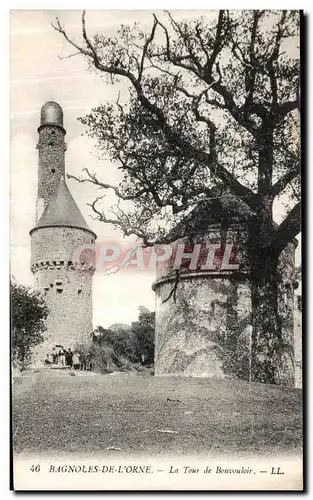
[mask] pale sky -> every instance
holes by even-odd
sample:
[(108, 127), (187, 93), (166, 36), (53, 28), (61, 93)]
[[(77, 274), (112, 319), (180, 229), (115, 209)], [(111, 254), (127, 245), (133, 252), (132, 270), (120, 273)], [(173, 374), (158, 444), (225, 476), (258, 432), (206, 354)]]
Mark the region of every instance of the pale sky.
[[(114, 93), (103, 82), (86, 71), (86, 62), (80, 57), (61, 60), (56, 55), (64, 56), (70, 53), (70, 49), (59, 34), (52, 29), (50, 22), (58, 15), (60, 19), (68, 28), (71, 34), (79, 34), (81, 13), (77, 11), (16, 11), (11, 14), (11, 222), (11, 271), (17, 281), (24, 284), (33, 285), (33, 278), (30, 268), (30, 243), (29, 230), (34, 226), (37, 183), (38, 152), (35, 147), (38, 140), (37, 129), (39, 125), (41, 107), (47, 100), (56, 100), (64, 109), (64, 125), (67, 131), (66, 172), (79, 175), (84, 167), (97, 171), (101, 168), (103, 178), (103, 164), (92, 154), (93, 142), (85, 136), (81, 136), (85, 128), (77, 122), (77, 118), (105, 99), (114, 99)], [(154, 278), (154, 272), (135, 272), (127, 271), (104, 277), (100, 272), (94, 275), (93, 285), (94, 325), (108, 326), (114, 322), (129, 323), (137, 319), (139, 305), (143, 305), (154, 311), (154, 293), (151, 288)], [(122, 234), (111, 226), (99, 223), (91, 218), (92, 211), (86, 204), (94, 199), (98, 191), (89, 184), (79, 184), (71, 179), (66, 181), (89, 226), (98, 235), (98, 241), (114, 241), (122, 239)], [(115, 32), (120, 23), (133, 23), (138, 17), (138, 12), (102, 12), (88, 12), (87, 22), (90, 29), (103, 29), (107, 34)], [(113, 184), (118, 180), (116, 166), (105, 164), (105, 179)], [(151, 20), (151, 13), (143, 13), (143, 20)]]
[[(80, 56), (60, 60), (57, 55), (66, 56), (72, 52), (70, 47), (60, 34), (54, 31), (50, 24), (57, 15), (70, 35), (78, 38), (81, 28), (81, 11), (15, 11), (11, 12), (11, 271), (17, 281), (24, 284), (33, 285), (33, 278), (30, 268), (30, 229), (34, 226), (37, 183), (38, 153), (36, 149), (38, 138), (37, 130), (40, 120), (40, 109), (45, 102), (51, 100), (58, 102), (64, 110), (64, 126), (67, 131), (66, 173), (79, 175), (84, 167), (100, 173), (101, 179), (116, 185), (119, 181), (118, 171), (115, 165), (98, 160), (93, 153), (94, 142), (83, 135), (84, 128), (76, 119), (106, 100), (115, 100), (117, 90), (105, 84), (102, 79), (88, 72), (86, 61)], [(93, 285), (94, 326), (101, 325), (106, 327), (114, 323), (129, 323), (137, 319), (139, 306), (143, 305), (154, 311), (154, 293), (151, 288), (154, 278), (154, 272), (129, 270), (105, 277), (101, 272), (95, 273)], [(152, 11), (122, 11), (87, 11), (87, 29), (103, 31), (107, 35), (114, 35), (121, 24), (130, 24), (140, 20), (141, 28), (152, 25)], [(108, 225), (92, 220), (92, 209), (86, 205), (100, 193), (93, 186), (66, 179), (67, 183), (89, 226), (98, 236), (98, 241), (122, 241), (122, 233)], [(189, 11), (191, 17), (200, 17), (196, 11)], [(180, 16), (178, 10), (174, 16)]]

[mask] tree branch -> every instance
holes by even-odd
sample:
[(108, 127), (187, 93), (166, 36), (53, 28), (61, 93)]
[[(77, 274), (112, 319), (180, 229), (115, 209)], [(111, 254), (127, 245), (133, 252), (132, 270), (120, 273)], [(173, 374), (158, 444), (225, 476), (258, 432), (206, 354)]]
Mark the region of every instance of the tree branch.
[(281, 193), (293, 179), (295, 179), (300, 173), (300, 165), (298, 165), (297, 168), (290, 170), (284, 175), (272, 186), (271, 191), (272, 196), (275, 197)]
[(283, 35), (283, 25), (285, 21), (286, 15), (286, 11), (283, 11), (281, 17), (280, 21), (278, 25), (274, 48), (272, 53), (270, 57), (268, 58), (266, 66), (269, 75), (272, 95), (272, 100), (271, 109), (275, 111), (277, 107), (278, 98), (277, 83), (277, 79), (274, 64), (277, 60), (279, 56), (279, 53), (281, 42)]
[(134, 235), (141, 239), (145, 246), (152, 246), (156, 243), (152, 242), (149, 242), (147, 238), (145, 233), (138, 228), (133, 226), (129, 224), (129, 221), (125, 222), (119, 219), (113, 219), (107, 218), (103, 212), (98, 209), (96, 205), (105, 196), (98, 196), (92, 203), (88, 204), (92, 209), (97, 216), (98, 220), (105, 223), (114, 225), (115, 227), (119, 227), (123, 232), (125, 236), (129, 236)]
[(146, 40), (142, 50), (142, 54), (141, 58), (139, 74), (139, 79), (141, 79), (144, 67), (144, 60), (147, 54), (150, 43), (153, 41), (155, 34), (156, 29), (158, 22), (156, 18), (154, 17), (153, 27), (149, 36)]
[(85, 16), (85, 11), (83, 11), (82, 16), (82, 26), (83, 36), (86, 43), (90, 50), (87, 50), (80, 46), (76, 44), (73, 40), (69, 38), (67, 34), (61, 25), (58, 18), (56, 18), (56, 26), (52, 22), (51, 24), (54, 29), (63, 35), (67, 42), (78, 50), (81, 54), (86, 56), (92, 59), (95, 67), (99, 70), (106, 73), (112, 75), (116, 74), (127, 78), (134, 84), (136, 80), (135, 76), (129, 71), (115, 65), (110, 65), (110, 66), (102, 64), (96, 51), (95, 50), (86, 33)]
[[(102, 72), (127, 78), (135, 90), (140, 105), (155, 118), (155, 124), (162, 133), (169, 146), (173, 146), (180, 149), (185, 156), (205, 166), (216, 176), (237, 196), (247, 203), (253, 211), (258, 206), (259, 200), (258, 196), (238, 181), (230, 171), (217, 162), (215, 147), (215, 128), (210, 119), (199, 110), (200, 99), (184, 89), (177, 86), (177, 90), (183, 92), (188, 98), (193, 100), (191, 109), (197, 121), (206, 123), (210, 131), (210, 151), (202, 150), (172, 125), (163, 108), (158, 105), (157, 101), (147, 97), (145, 87), (141, 81), (145, 58), (166, 56), (168, 62), (176, 67), (188, 70), (208, 85), (209, 89), (216, 93), (219, 97), (210, 99), (207, 94), (207, 89), (202, 94), (205, 98), (207, 104), (227, 110), (237, 123), (245, 128), (255, 137), (261, 132), (255, 121), (249, 117), (249, 113), (261, 113), (263, 107), (253, 102), (249, 102), (249, 109), (246, 105), (237, 106), (234, 93), (222, 82), (222, 72), (217, 58), (225, 43), (224, 33), (230, 22), (223, 11), (219, 12), (218, 19), (212, 41), (208, 41), (208, 47), (204, 46), (205, 40), (197, 25), (196, 36), (207, 58), (207, 63), (203, 66), (194, 49), (187, 43), (188, 33), (187, 28), (182, 29), (169, 13), (169, 16), (173, 27), (181, 37), (181, 41), (185, 47), (180, 54), (175, 54), (175, 46), (171, 41), (167, 28), (155, 15), (151, 32), (141, 49), (143, 53), (138, 57), (139, 67), (139, 77), (117, 62), (106, 64), (107, 57), (100, 58), (95, 46), (87, 35), (85, 14), (85, 10), (82, 15), (82, 34), (86, 46), (80, 47), (72, 40), (68, 36), (58, 20), (54, 29), (62, 34), (66, 40), (82, 54), (89, 58), (96, 68)], [(158, 24), (165, 35), (165, 49), (155, 54), (149, 53), (149, 47), (154, 38)], [(281, 116), (298, 107), (298, 100), (276, 106)], [(257, 16), (254, 15), (254, 31), (251, 38), (251, 44), (257, 36)], [(116, 187), (101, 183), (97, 180), (96, 184), (106, 189), (117, 189)], [(282, 32), (278, 30), (276, 38), (276, 53), (273, 51), (272, 58), (277, 52), (277, 48)], [(277, 191), (284, 181), (280, 179), (273, 187), (273, 192)], [(254, 61), (255, 54), (250, 45), (250, 62)], [(160, 198), (157, 205), (164, 204), (164, 200)], [(139, 191), (143, 194), (149, 190), (151, 186), (146, 190)], [(90, 176), (85, 182), (93, 181)], [(248, 94), (253, 95), (249, 86)], [(125, 199), (135, 199), (134, 195)], [(251, 74), (250, 85), (253, 79)]]
[(134, 200), (141, 196), (146, 192), (148, 192), (148, 188), (143, 189), (139, 191), (133, 195), (126, 195), (121, 192), (116, 186), (106, 183), (99, 181), (95, 174), (90, 173), (87, 168), (83, 168), (82, 171), (87, 173), (89, 178), (80, 178), (76, 176), (71, 174), (67, 174), (67, 179), (73, 179), (80, 183), (91, 183), (101, 188), (106, 189), (112, 189), (119, 199), (126, 201), (129, 200)]
[(296, 109), (299, 109), (300, 107), (300, 99), (296, 99), (292, 101), (287, 101), (281, 104), (278, 104), (277, 107), (277, 113), (281, 116), (279, 117), (283, 118), (290, 112)]
[(301, 202), (298, 202), (292, 209), (287, 216), (275, 231), (274, 236), (273, 243), (273, 247), (280, 251), (284, 249), (287, 243), (297, 236), (301, 230)]

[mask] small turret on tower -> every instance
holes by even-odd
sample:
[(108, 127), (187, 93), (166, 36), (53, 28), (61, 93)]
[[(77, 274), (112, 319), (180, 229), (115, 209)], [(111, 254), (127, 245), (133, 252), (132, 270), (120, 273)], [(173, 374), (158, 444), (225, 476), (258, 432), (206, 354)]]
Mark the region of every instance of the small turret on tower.
[(63, 111), (61, 107), (58, 103), (52, 101), (48, 101), (41, 109), (41, 126), (46, 125), (58, 125), (58, 126), (63, 128)]
[(48, 101), (41, 109), (41, 118), (40, 125), (38, 129), (39, 137), (37, 148), (39, 152), (38, 173), (38, 186), (36, 210), (36, 222), (38, 221), (51, 198), (54, 194), (59, 185), (60, 179), (65, 176), (65, 156), (66, 146), (64, 138), (66, 132), (63, 126), (63, 111), (60, 105), (52, 101)]

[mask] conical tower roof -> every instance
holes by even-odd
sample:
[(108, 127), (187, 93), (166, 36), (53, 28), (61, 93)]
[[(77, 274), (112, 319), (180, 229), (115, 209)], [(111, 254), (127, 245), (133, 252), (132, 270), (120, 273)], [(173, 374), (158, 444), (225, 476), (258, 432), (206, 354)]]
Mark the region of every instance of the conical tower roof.
[(32, 231), (39, 228), (56, 226), (57, 227), (63, 226), (68, 227), (75, 227), (89, 231), (96, 237), (95, 233), (89, 228), (77, 205), (68, 188), (63, 177), (61, 177), (58, 188), (46, 207), (41, 217)]

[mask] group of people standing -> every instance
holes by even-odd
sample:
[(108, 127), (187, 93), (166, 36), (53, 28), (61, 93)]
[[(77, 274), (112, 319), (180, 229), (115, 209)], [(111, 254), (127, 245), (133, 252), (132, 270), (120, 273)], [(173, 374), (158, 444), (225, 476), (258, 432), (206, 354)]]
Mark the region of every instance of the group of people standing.
[(76, 350), (73, 352), (70, 347), (67, 350), (61, 346), (59, 348), (53, 347), (51, 353), (47, 353), (44, 363), (47, 365), (55, 364), (53, 365), (67, 366), (71, 367), (75, 370), (91, 370), (91, 359), (89, 359), (89, 356), (85, 356), (84, 352), (80, 352)]

